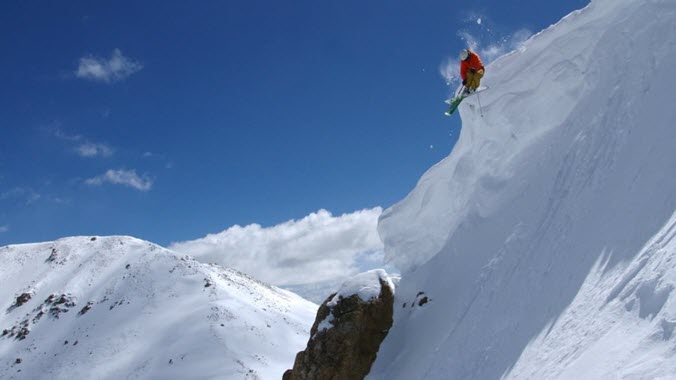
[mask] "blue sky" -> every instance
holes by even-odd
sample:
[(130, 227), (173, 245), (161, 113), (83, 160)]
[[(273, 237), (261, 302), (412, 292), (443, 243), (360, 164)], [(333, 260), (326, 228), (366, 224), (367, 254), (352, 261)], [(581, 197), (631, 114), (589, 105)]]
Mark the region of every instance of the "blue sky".
[(163, 244), (200, 237), (236, 224), (269, 226), (325, 209), (337, 215), (377, 206), (388, 207), (406, 195), (425, 170), (448, 154), (459, 133), (459, 119), (444, 117), (444, 100), (450, 91), (439, 71), (472, 38), (487, 53), (506, 50), (526, 33), (538, 31), (588, 3), (584, 1), (547, 2), (539, 1), (355, 1), (327, 2), (314, 0), (287, 2), (257, 1), (153, 2), (3, 2), (0, 6), (0, 186), (0, 245), (48, 240), (64, 236), (126, 234)]

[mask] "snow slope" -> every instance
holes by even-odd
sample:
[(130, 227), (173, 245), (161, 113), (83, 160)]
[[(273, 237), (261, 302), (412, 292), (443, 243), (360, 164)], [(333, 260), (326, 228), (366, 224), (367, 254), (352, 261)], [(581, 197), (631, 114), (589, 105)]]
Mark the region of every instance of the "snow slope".
[(488, 67), (484, 83), (491, 88), (480, 95), (484, 117), (480, 116), (477, 99), (470, 98), (461, 105), (462, 133), (451, 155), (430, 169), (406, 198), (382, 214), (378, 227), (389, 259), (402, 270), (395, 306), (415, 299), (420, 290), (431, 298), (424, 307), (395, 308), (395, 320), (368, 379), (676, 379), (676, 301), (672, 295), (676, 282), (676, 108), (673, 104), (676, 96), (676, 2), (672, 0), (596, 0), (530, 39), (523, 48), (498, 59)]
[[(266, 285), (234, 270), (199, 263), (190, 258), (133, 237), (66, 238), (53, 242), (0, 247), (0, 300), (3, 310), (0, 314), (0, 328), (11, 330), (0, 339), (0, 379), (279, 379), (284, 371), (292, 365), (296, 352), (304, 349), (317, 306), (289, 292)], [(26, 292), (33, 296), (25, 305), (13, 306), (16, 297)], [(22, 341), (10, 331), (18, 332), (26, 325), (30, 331)], [(63, 293), (65, 302), (59, 302)]]

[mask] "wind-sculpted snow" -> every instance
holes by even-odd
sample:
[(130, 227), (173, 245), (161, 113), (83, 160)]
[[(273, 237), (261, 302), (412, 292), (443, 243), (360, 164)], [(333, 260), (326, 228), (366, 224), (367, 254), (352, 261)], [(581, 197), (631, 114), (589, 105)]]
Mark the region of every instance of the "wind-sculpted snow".
[(282, 374), (293, 362), (295, 353), (305, 346), (317, 306), (289, 292), (266, 285), (232, 269), (206, 265), (148, 242), (128, 237), (75, 237), (44, 243), (0, 247), (0, 329), (4, 330), (0, 342), (0, 379), (264, 379), (281, 378)]
[(434, 301), (422, 308), (395, 308), (395, 322), (380, 351), (369, 379), (541, 379), (670, 378), (676, 367), (675, 343), (676, 309), (672, 295), (676, 280), (673, 215), (676, 210), (676, 109), (673, 104), (676, 76), (670, 73), (676, 61), (676, 1), (597, 0), (530, 39), (524, 46), (487, 66), (485, 84), (491, 88), (461, 104), (462, 133), (450, 156), (429, 170), (406, 199), (384, 212), (378, 225), (388, 258), (403, 271), (394, 305), (413, 299), (421, 290)]

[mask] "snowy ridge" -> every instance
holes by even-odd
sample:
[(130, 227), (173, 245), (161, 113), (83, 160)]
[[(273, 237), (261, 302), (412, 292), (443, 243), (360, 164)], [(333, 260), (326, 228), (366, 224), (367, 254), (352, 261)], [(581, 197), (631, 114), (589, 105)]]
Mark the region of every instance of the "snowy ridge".
[[(0, 315), (0, 328), (8, 330), (0, 339), (0, 379), (62, 379), (85, 378), (108, 379), (187, 379), (258, 379), (279, 378), (293, 361), (295, 353), (304, 347), (317, 306), (289, 292), (263, 284), (237, 271), (216, 266), (206, 265), (148, 242), (128, 237), (73, 237), (51, 242), (0, 247), (0, 301), (4, 310)], [(26, 292), (31, 298), (23, 304), (16, 305), (16, 298)], [(16, 335), (28, 328), (25, 340)]]
[(530, 39), (522, 49), (498, 59), (486, 69), (485, 84), (492, 89), (480, 94), (484, 117), (480, 116), (476, 99), (461, 103), (462, 133), (450, 156), (430, 169), (406, 198), (382, 214), (379, 225), (387, 256), (403, 273), (397, 289), (397, 305), (423, 291), (434, 300), (421, 309), (395, 309), (395, 322), (378, 355), (369, 379), (560, 379), (673, 378), (676, 346), (672, 331), (676, 317), (673, 214), (676, 209), (676, 136), (676, 108), (672, 106), (676, 77), (669, 74), (676, 61), (676, 3), (668, 0), (597, 0)]

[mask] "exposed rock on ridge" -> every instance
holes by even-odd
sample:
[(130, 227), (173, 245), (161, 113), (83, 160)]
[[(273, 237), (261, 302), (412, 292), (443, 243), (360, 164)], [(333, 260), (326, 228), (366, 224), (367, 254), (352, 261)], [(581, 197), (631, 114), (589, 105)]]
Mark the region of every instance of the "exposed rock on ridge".
[[(286, 371), (282, 380), (354, 380), (363, 379), (368, 373), (376, 357), (380, 345), (387, 334), (392, 324), (394, 293), (394, 284), (383, 270), (376, 270), (359, 275), (344, 285), (340, 292), (331, 295), (319, 308), (306, 349), (297, 354), (293, 369)], [(357, 285), (360, 281), (366, 281), (365, 285)]]

